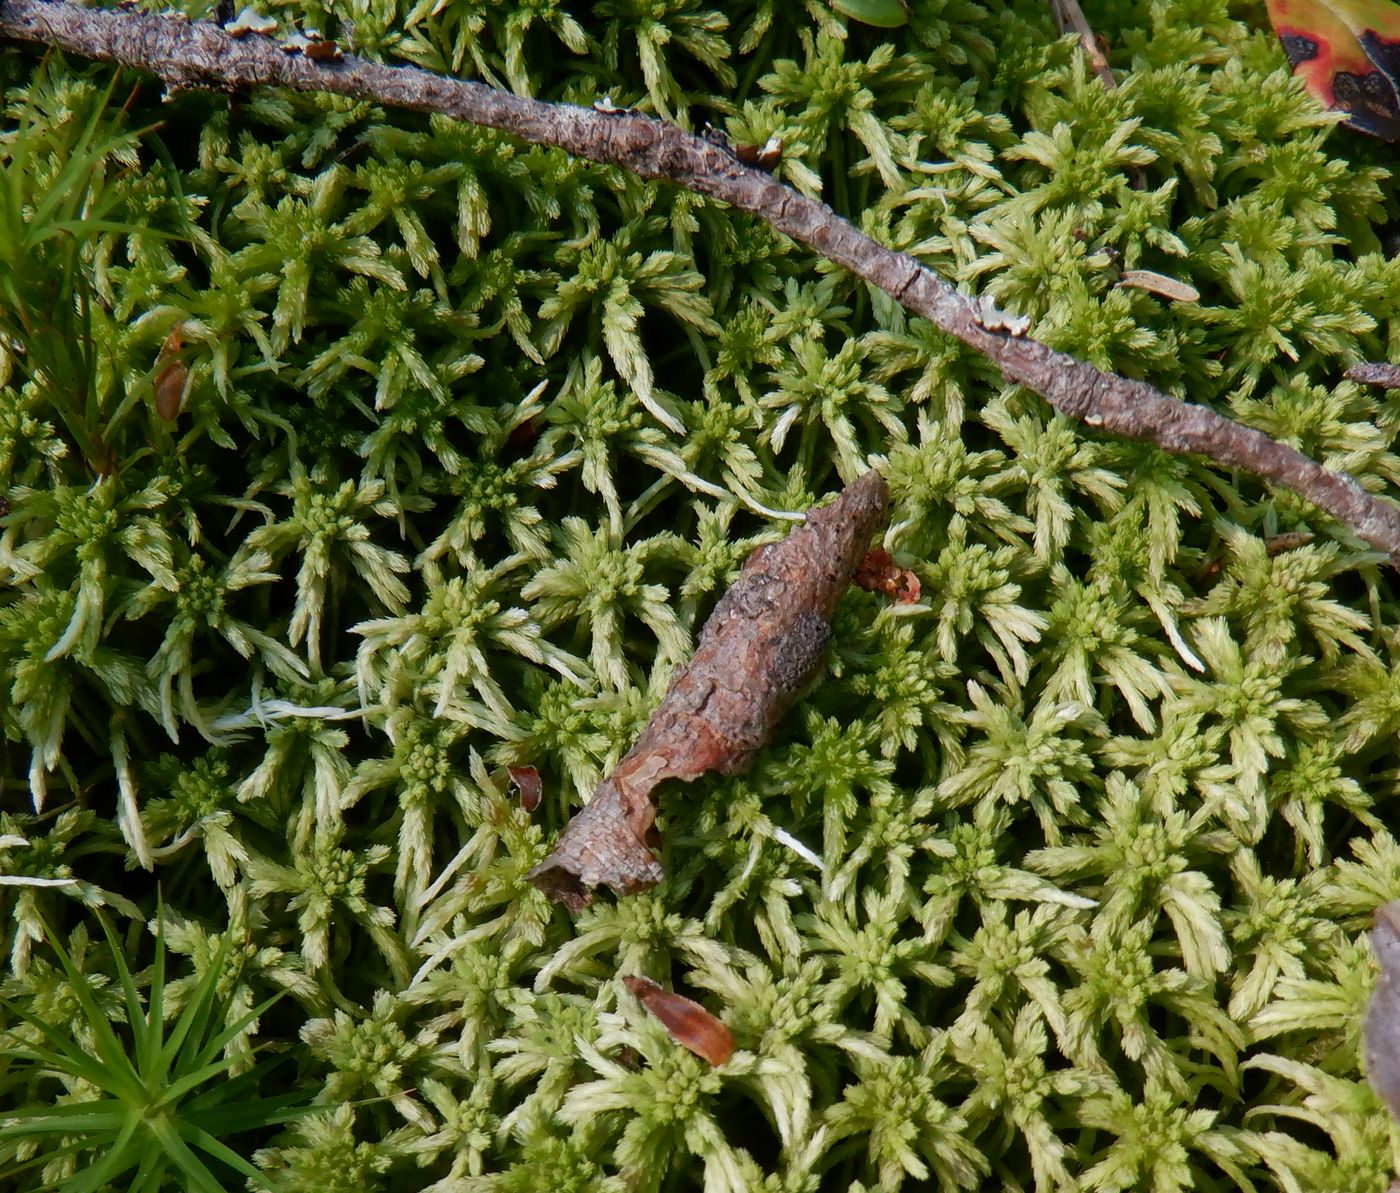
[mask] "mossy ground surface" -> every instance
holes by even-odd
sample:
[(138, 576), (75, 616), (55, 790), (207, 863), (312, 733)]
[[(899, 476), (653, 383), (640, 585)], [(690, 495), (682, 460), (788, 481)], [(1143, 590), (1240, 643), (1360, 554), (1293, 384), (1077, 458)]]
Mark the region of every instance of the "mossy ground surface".
[[(0, 413), (0, 873), (72, 884), (0, 887), (8, 1005), (62, 1023), (74, 1007), (38, 918), (59, 926), (107, 1012), (120, 1016), (93, 909), (104, 908), (142, 968), (161, 899), (173, 993), (220, 958), (231, 1019), (275, 992), (286, 996), (230, 1045), (238, 1068), (284, 1053), (263, 1094), (306, 1088), (321, 1108), (285, 1129), (229, 1137), (277, 1190), (814, 1190), (980, 1188), (1386, 1190), (1394, 1165), (1393, 1126), (1361, 1079), (1357, 1032), (1374, 973), (1365, 935), (1375, 905), (1400, 895), (1400, 613), (1393, 575), (1304, 502), (1251, 480), (1072, 427), (958, 345), (746, 215), (471, 128), (328, 97), (175, 95), (122, 79), (109, 105), (132, 135), (87, 180), (110, 222), (76, 241), (91, 300), (86, 406), (61, 409), (10, 341)], [(1396, 210), (1392, 149), (1339, 128), (1292, 81), (1260, 5), (1191, 0), (1089, 5), (1123, 85), (1107, 92), (1035, 0), (914, 0), (904, 29), (849, 25), (818, 2), (354, 0), (272, 10), (373, 54), (577, 103), (603, 98), (785, 148), (779, 174), (969, 288), (1029, 317), (1047, 343), (1231, 414), (1388, 493), (1400, 483), (1394, 401), (1340, 380), (1347, 364), (1397, 352), (1400, 268), (1381, 247)], [(923, 585), (913, 606), (853, 590), (839, 609), (830, 669), (748, 776), (672, 789), (663, 802), (666, 884), (569, 918), (522, 878), (643, 723), (744, 554), (873, 461), (894, 492), (887, 546)], [(11, 179), (22, 112), (30, 124), (23, 183), (42, 197), (103, 97), (109, 74), (11, 47), (0, 52)], [(719, 1071), (677, 1047), (617, 981), (630, 972), (688, 991), (729, 1023), (740, 1051)], [(0, 1065), (0, 1102), (94, 1092)], [(1152, 269), (1197, 287), (1195, 305), (1114, 284), (1122, 268)], [(152, 385), (175, 358), (190, 369), (179, 421), (157, 416)], [(538, 766), (546, 799), (532, 816), (508, 792), (506, 766)], [(56, 1152), (13, 1187), (40, 1188), (93, 1158)], [(6, 1011), (11, 1052), (34, 1030)]]

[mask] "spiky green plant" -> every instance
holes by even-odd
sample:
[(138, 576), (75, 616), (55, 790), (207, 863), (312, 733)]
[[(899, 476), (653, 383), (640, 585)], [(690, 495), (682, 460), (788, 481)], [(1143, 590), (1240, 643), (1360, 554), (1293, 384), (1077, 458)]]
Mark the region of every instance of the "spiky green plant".
[(174, 1178), (182, 1188), (222, 1193), (229, 1170), (258, 1182), (259, 1171), (226, 1141), (298, 1117), (305, 1092), (264, 1093), (267, 1076), (288, 1058), (276, 1055), (234, 1072), (239, 1058), (228, 1047), (251, 1029), (281, 996), (274, 995), (228, 1023), (223, 988), (236, 953), (227, 938), (183, 996), (183, 1006), (167, 1005), (166, 954), (162, 918), (156, 921), (154, 955), (144, 1001), (125, 957), (125, 948), (104, 916), (99, 915), (118, 989), (114, 1000), (106, 997), (50, 928), (47, 935), (76, 1015), (73, 1022), (56, 1021), (7, 1000), (4, 1012), (15, 1019), (0, 1047), (10, 1088), (25, 1088), (39, 1100), (11, 1107), (0, 1118), (1, 1177), (10, 1182), (41, 1166), (45, 1183), (66, 1193), (90, 1193), (119, 1184), (134, 1191), (161, 1190)]
[(112, 218), (118, 200), (107, 183), (111, 174), (131, 166), (142, 130), (129, 128), (112, 101), (120, 78), (112, 74), (105, 84), (70, 76), (61, 59), (54, 58), (42, 67), (18, 112), (17, 125), (0, 139), (0, 375), (15, 372), (31, 381), (46, 408), (59, 418), (72, 444), (93, 474), (109, 475), (124, 458), (116, 439), (122, 422), (136, 411), (139, 389), (126, 394), (101, 355), (102, 339), (93, 324), (103, 316), (89, 269), (97, 238), (110, 234), (139, 235), (154, 240), (166, 234), (161, 229)]

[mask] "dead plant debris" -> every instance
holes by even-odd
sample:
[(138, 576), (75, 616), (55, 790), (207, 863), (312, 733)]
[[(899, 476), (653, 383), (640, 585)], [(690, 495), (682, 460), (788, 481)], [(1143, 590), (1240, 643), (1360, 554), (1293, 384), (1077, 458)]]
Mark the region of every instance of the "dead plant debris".
[(652, 979), (633, 975), (623, 975), (622, 980), (629, 991), (641, 1001), (646, 1010), (659, 1020), (673, 1039), (693, 1053), (717, 1067), (727, 1062), (736, 1050), (732, 1034), (722, 1021), (693, 1000), (665, 989)]
[(745, 770), (770, 738), (778, 721), (818, 670), (830, 639), (830, 618), (885, 515), (889, 492), (881, 476), (872, 470), (847, 486), (833, 503), (813, 512), (785, 540), (755, 549), (704, 625), (694, 657), (673, 678), (666, 695), (630, 751), (566, 827), (552, 853), (527, 875), (539, 889), (577, 913), (591, 901), (590, 888), (604, 884), (625, 895), (655, 886), (665, 874), (653, 851), (656, 786), (666, 779), (692, 780), (711, 770), (728, 775)]

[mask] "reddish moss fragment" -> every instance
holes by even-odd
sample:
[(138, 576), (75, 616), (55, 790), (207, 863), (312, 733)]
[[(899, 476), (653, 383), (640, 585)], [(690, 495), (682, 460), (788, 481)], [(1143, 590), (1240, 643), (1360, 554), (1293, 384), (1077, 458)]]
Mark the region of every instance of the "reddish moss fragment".
[(921, 595), (921, 582), (912, 570), (898, 567), (889, 552), (882, 548), (877, 548), (867, 552), (852, 581), (860, 588), (874, 592), (882, 592), (897, 604), (909, 604), (918, 601)]
[(665, 989), (651, 979), (633, 975), (626, 975), (621, 978), (628, 990), (641, 1001), (644, 1007), (661, 1022), (673, 1039), (693, 1053), (717, 1067), (728, 1062), (736, 1047), (731, 1032), (719, 1019), (693, 1000)]
[(542, 796), (543, 784), (537, 768), (530, 766), (512, 766), (508, 768), (512, 783), (518, 792), (521, 807), (528, 813), (533, 813), (539, 806)]
[(605, 884), (624, 895), (654, 887), (665, 875), (650, 846), (655, 815), (654, 790), (665, 779), (691, 780), (711, 770), (727, 775), (745, 770), (770, 738), (778, 721), (819, 668), (829, 641), (831, 615), (885, 515), (889, 490), (873, 470), (850, 484), (832, 504), (816, 510), (784, 540), (754, 550), (704, 626), (693, 659), (675, 675), (663, 701), (632, 748), (565, 829), (552, 853), (527, 876), (538, 888), (576, 912), (588, 904), (592, 887)]

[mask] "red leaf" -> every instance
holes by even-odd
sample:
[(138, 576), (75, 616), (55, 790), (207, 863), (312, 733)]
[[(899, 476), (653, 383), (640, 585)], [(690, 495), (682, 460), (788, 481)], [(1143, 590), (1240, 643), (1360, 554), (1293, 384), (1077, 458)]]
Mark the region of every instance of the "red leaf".
[(640, 1000), (645, 1008), (658, 1019), (678, 1043), (715, 1066), (720, 1066), (729, 1060), (736, 1047), (730, 1030), (716, 1017), (697, 1003), (685, 997), (666, 990), (653, 980), (635, 975), (625, 975), (621, 979), (630, 992)]
[(1400, 7), (1382, 0), (1267, 0), (1268, 13), (1294, 72), (1313, 95), (1330, 108), (1344, 112), (1351, 126), (1391, 141), (1400, 141)]

